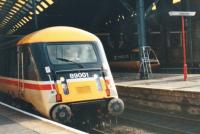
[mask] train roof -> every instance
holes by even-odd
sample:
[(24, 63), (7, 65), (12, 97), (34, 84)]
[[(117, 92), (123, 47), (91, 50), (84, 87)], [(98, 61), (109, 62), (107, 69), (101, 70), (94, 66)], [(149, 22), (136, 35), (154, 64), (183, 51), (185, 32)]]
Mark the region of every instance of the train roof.
[(22, 45), (36, 43), (54, 42), (72, 42), (89, 41), (95, 41), (99, 39), (94, 35), (88, 32), (77, 28), (64, 26), (53, 26), (55, 27), (51, 27), (40, 30), (32, 33), (28, 35), (23, 37), (22, 39), (18, 41), (17, 45)]

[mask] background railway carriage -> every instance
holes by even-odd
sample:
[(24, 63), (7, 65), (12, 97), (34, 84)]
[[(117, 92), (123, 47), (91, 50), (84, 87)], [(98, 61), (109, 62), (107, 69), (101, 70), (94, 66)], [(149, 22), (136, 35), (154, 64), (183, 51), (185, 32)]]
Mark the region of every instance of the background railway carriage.
[[(139, 71), (141, 66), (140, 61), (139, 49), (137, 48), (133, 49), (128, 54), (127, 52), (125, 53), (121, 52), (123, 53), (119, 53), (113, 54), (113, 55), (110, 60), (110, 65), (111, 69), (125, 70), (128, 71), (126, 70), (133, 71)], [(150, 65), (151, 65), (151, 69), (155, 69), (159, 68), (160, 64), (160, 63), (156, 55), (156, 54), (152, 48), (149, 48), (149, 56), (148, 54)]]
[(84, 117), (100, 114), (120, 115), (124, 108), (123, 102), (118, 97), (117, 91), (110, 71), (102, 45), (99, 39), (92, 34), (76, 28), (57, 26), (40, 30), (26, 36), (21, 39), (3, 44), (0, 45), (0, 60), (1, 64), (0, 69), (0, 91), (7, 93), (14, 97), (20, 98), (27, 102), (32, 104), (37, 111), (46, 116), (60, 122), (65, 123), (69, 122), (73, 118), (79, 117), (80, 113)]

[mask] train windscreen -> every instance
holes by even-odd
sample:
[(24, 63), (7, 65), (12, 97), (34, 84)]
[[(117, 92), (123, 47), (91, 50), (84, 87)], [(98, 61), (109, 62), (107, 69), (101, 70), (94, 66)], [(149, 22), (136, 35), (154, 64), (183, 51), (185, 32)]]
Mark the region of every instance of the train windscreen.
[(47, 49), (49, 57), (50, 60), (52, 64), (59, 64), (59, 65), (64, 64), (68, 64), (81, 63), (79, 64), (86, 63), (96, 63), (97, 61), (97, 56), (95, 52), (95, 46), (94, 48), (93, 44), (85, 43), (61, 43), (55, 44), (57, 43), (54, 43), (47, 45)]

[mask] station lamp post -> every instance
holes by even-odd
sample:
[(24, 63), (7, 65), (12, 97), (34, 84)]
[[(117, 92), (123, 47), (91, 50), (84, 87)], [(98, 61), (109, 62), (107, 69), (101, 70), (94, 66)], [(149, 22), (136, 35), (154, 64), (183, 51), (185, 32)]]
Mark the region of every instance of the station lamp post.
[(184, 17), (187, 16), (195, 16), (196, 12), (186, 11), (170, 11), (169, 14), (171, 16), (180, 16), (182, 21), (182, 40), (183, 54), (183, 67), (184, 81), (188, 80), (187, 79), (187, 70), (186, 55), (186, 41), (185, 30), (185, 26)]

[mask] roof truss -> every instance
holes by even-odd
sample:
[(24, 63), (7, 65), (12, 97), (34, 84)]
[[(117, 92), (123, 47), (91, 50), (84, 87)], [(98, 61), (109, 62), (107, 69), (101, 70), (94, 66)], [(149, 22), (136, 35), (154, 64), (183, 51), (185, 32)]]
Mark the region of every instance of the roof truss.
[(15, 32), (29, 22), (31, 19), (44, 11), (53, 4), (55, 0), (0, 0), (0, 33), (3, 34), (11, 34)]

